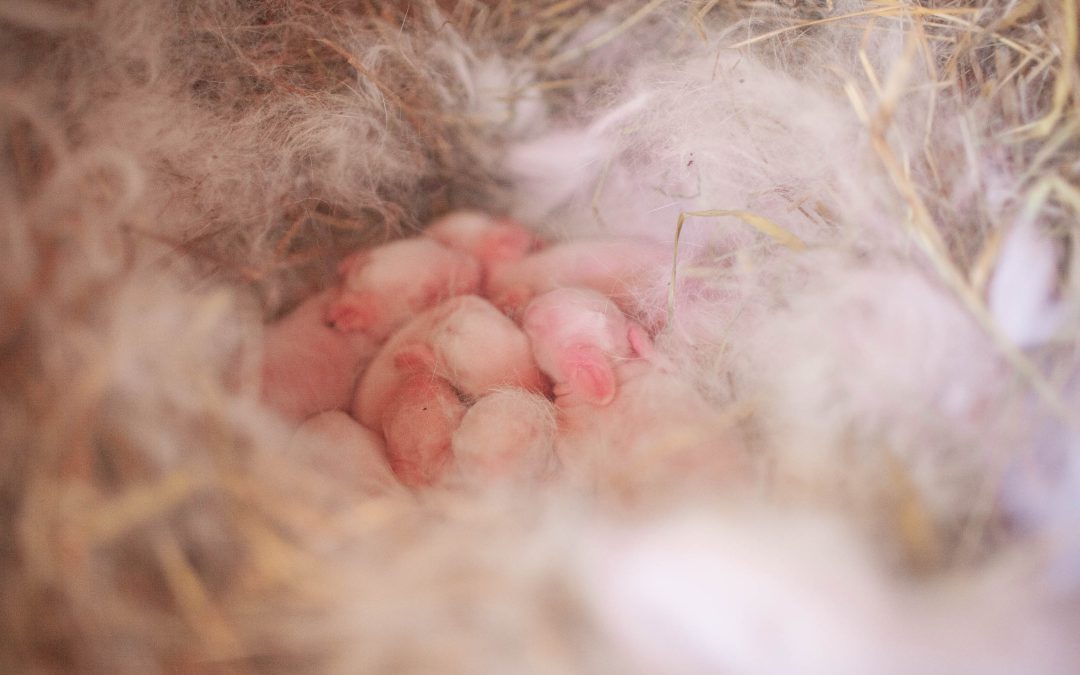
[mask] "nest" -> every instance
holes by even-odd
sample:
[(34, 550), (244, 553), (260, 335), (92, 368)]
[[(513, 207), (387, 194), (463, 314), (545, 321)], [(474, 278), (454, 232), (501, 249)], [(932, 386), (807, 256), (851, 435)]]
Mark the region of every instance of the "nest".
[[(160, 2), (18, 0), (0, 6), (0, 382), (0, 670), (7, 672), (552, 672), (653, 670), (618, 629), (619, 604), (596, 577), (606, 551), (684, 545), (671, 513), (705, 520), (689, 530), (746, 550), (715, 573), (732, 580), (760, 561), (787, 560), (768, 572), (797, 589), (761, 611), (794, 636), (817, 635), (822, 655), (787, 645), (808, 671), (879, 666), (1072, 670), (1080, 661), (1068, 637), (1076, 622), (1076, 574), (1044, 575), (1067, 565), (1077, 537), (1061, 524), (1073, 491), (1051, 480), (1045, 492), (1063, 496), (1035, 514), (1002, 501), (1009, 468), (1018, 462), (1060, 477), (1075, 472), (1076, 223), (1080, 207), (1077, 2), (911, 3), (435, 0), (411, 2), (224, 1)], [(287, 428), (258, 402), (261, 327), (330, 280), (335, 263), (352, 249), (416, 232), (434, 216), (460, 206), (519, 214), (548, 235), (630, 231), (634, 218), (699, 247), (694, 269), (680, 271), (732, 306), (680, 322), (667, 345), (757, 453), (759, 473), (749, 498), (624, 468), (598, 496), (548, 491), (484, 494), (441, 492), (368, 499), (286, 453)], [(1032, 224), (1056, 252), (1051, 293), (1063, 316), (1049, 337), (1025, 343), (1035, 319), (1007, 326), (1017, 296), (993, 290), (1018, 224)], [(915, 298), (939, 328), (910, 338), (905, 347), (949, 365), (899, 381), (890, 373), (846, 373), (835, 365), (863, 347), (841, 328), (818, 334), (808, 315), (842, 326), (850, 312), (882, 340), (905, 315), (895, 298)], [(716, 72), (768, 76), (772, 92), (793, 82), (850, 117), (828, 139), (791, 115), (826, 103), (760, 98), (748, 132), (737, 114), (714, 120), (729, 98), (704, 99), (684, 64), (709, 62)], [(518, 169), (538, 166), (532, 141), (565, 128), (602, 141), (584, 179), (558, 192)], [(689, 171), (692, 191), (655, 197), (679, 204), (740, 189), (747, 199), (651, 214), (620, 192), (636, 174), (665, 186)], [(862, 591), (880, 599), (890, 619), (835, 634), (806, 629), (836, 604), (879, 617), (853, 597)], [(720, 130), (736, 138), (783, 138), (719, 175)], [(935, 406), (950, 381), (986, 392), (961, 424)], [(732, 670), (784, 670), (784, 659), (747, 641), (725, 655)], [(911, 660), (864, 656), (852, 635), (887, 635)], [(743, 633), (705, 615), (703, 627), (732, 640)], [(850, 592), (805, 594), (822, 576)], [(788, 153), (817, 155), (821, 163), (791, 168)], [(944, 648), (919, 621), (956, 637)], [(818, 554), (835, 561), (831, 577), (808, 558)], [(678, 304), (661, 286), (645, 302)], [(1015, 645), (987, 637), (1017, 631)]]

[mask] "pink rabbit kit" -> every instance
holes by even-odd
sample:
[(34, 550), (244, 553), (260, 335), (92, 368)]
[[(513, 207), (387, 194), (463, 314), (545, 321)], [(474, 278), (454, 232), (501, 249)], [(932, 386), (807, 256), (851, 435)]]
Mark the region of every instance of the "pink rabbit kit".
[(0, 0), (0, 673), (683, 674), (1080, 673), (1080, 0)]
[[(677, 428), (699, 445), (699, 466), (683, 463), (689, 475), (710, 464), (738, 466), (732, 434), (703, 433), (710, 417), (718, 417), (689, 381), (681, 381), (653, 346), (646, 328), (626, 316), (614, 300), (632, 301), (636, 278), (667, 263), (660, 244), (623, 239), (548, 245), (522, 225), (474, 211), (462, 211), (435, 220), (422, 235), (351, 253), (340, 266), (337, 285), (308, 299), (267, 331), (264, 401), (299, 422), (334, 411), (348, 411), (357, 427), (352, 436), (377, 435), (386, 462), (402, 484), (413, 488), (467, 484), (478, 487), (482, 477), (545, 481), (563, 478), (591, 486), (650, 452), (680, 454), (657, 437)], [(347, 442), (342, 435), (343, 420), (314, 427), (303, 437), (317, 443), (321, 427), (339, 439), (340, 462), (371, 462), (370, 442)], [(335, 348), (355, 342), (364, 347)]]

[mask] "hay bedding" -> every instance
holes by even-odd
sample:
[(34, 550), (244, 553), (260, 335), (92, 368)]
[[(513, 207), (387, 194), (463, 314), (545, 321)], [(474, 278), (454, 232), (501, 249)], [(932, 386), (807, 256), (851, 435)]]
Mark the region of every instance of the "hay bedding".
[[(1077, 654), (1076, 280), (1078, 23), (1076, 2), (937, 4), (657, 2), (141, 3), (10, 0), (0, 6), (2, 269), (0, 434), (0, 670), (7, 672), (303, 671), (386, 672), (746, 671), (753, 672), (1076, 671)], [(358, 246), (413, 232), (433, 216), (462, 205), (512, 214), (549, 237), (648, 235), (679, 247), (675, 293), (661, 280), (639, 302), (671, 313), (657, 342), (736, 427), (753, 458), (754, 475), (740, 490), (660, 467), (618, 466), (597, 490), (435, 490), (373, 498), (287, 454), (288, 427), (258, 404), (261, 326), (331, 280), (336, 260)]]

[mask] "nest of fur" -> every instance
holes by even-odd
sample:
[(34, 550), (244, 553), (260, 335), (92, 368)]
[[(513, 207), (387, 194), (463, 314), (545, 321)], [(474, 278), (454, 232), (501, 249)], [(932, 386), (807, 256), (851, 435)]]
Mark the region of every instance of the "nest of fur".
[[(1080, 205), (1080, 73), (1076, 0), (972, 3), (419, 0), (414, 2), (11, 0), (0, 6), (0, 553), (0, 670), (7, 672), (424, 672), (887, 671), (1074, 672), (1080, 666), (1076, 510), (1079, 505), (1076, 226)], [(478, 494), (435, 490), (403, 498), (367, 499), (286, 453), (287, 428), (258, 402), (261, 326), (328, 281), (337, 260), (354, 248), (416, 231), (433, 216), (463, 206), (513, 214), (549, 236), (650, 234), (694, 259), (679, 275), (709, 289), (691, 309), (674, 304), (660, 343), (730, 417), (756, 459), (753, 483), (736, 490), (652, 466), (622, 467), (591, 496), (543, 489)], [(667, 303), (666, 287), (641, 301)]]

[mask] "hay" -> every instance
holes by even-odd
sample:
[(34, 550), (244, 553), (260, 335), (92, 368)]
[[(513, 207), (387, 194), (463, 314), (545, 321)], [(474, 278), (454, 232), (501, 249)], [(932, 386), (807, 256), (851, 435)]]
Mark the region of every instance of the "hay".
[[(669, 670), (860, 672), (879, 670), (1075, 671), (1077, 458), (1077, 220), (1080, 215), (1077, 2), (961, 3), (448, 0), (338, 3), (298, 1), (93, 2), (19, 0), (0, 5), (0, 544), (0, 672), (651, 672)], [(644, 234), (678, 245), (679, 257), (638, 300), (645, 307), (672, 307), (671, 328), (657, 342), (717, 406), (752, 454), (753, 479), (739, 491), (690, 474), (621, 466), (592, 494), (557, 485), (529, 491), (440, 491), (369, 498), (287, 452), (289, 429), (258, 404), (261, 325), (330, 280), (336, 261), (352, 249), (416, 231), (434, 215), (462, 206), (516, 214), (547, 235)], [(1005, 331), (989, 295), (1017, 229), (1028, 223), (1049, 244), (1055, 260), (1044, 299), (1062, 310), (1049, 339), (1027, 346)], [(660, 604), (633, 564), (656, 564), (656, 578), (676, 579)], [(777, 628), (782, 645), (731, 621), (732, 612)], [(785, 592), (739, 595), (737, 584)]]

